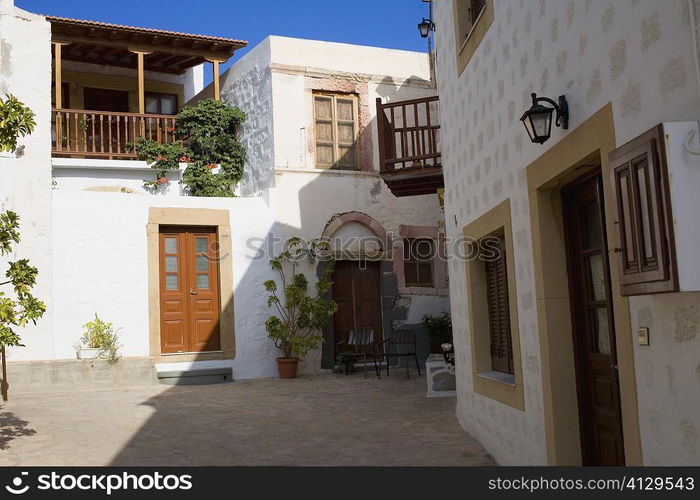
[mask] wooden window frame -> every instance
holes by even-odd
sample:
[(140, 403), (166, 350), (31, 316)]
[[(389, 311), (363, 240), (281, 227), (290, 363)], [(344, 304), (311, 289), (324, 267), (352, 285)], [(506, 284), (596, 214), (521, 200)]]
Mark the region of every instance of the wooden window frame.
[(609, 162), (613, 199), (613, 217), (617, 239), (614, 251), (618, 256), (621, 296), (629, 296), (678, 291), (678, 278), (667, 162), (665, 148), (663, 125), (660, 124), (609, 153)]
[[(312, 96), (313, 126), (315, 167), (321, 169), (354, 170), (358, 170), (360, 149), (359, 138), (359, 112), (358, 97), (356, 94), (313, 91)], [(355, 157), (355, 164), (352, 166), (340, 166), (338, 163), (340, 145), (338, 139), (337, 98), (353, 100), (353, 130)], [(331, 125), (333, 137), (331, 142), (333, 149), (333, 163), (328, 165), (319, 166), (317, 148), (318, 143), (317, 136), (317, 124), (318, 120), (316, 110), (316, 97), (323, 97), (330, 98), (332, 103), (331, 108)]]
[[(474, 18), (471, 11), (473, 4), (473, 0), (453, 0), (454, 29), (456, 48), (456, 62), (458, 75), (461, 75), (468, 64), (492, 23), (494, 19), (494, 9), (493, 0), (484, 0), (484, 6)], [(469, 23), (468, 27), (465, 23)]]
[[(508, 306), (513, 367), (512, 374), (504, 373), (493, 369), (487, 290), (486, 267), (482, 258), (468, 258), (465, 264), (468, 311), (468, 326), (467, 337), (471, 345), (471, 367), (473, 388), (474, 392), (518, 409), (524, 410), (524, 396), (517, 303), (517, 277), (515, 271), (514, 253), (513, 248), (510, 199), (507, 199), (496, 206), (464, 227), (463, 232), (466, 241), (478, 243), (487, 237), (495, 236), (503, 238), (505, 249), (505, 265), (508, 277)], [(481, 255), (481, 249), (468, 248), (467, 255)]]
[[(155, 97), (158, 99), (161, 97), (169, 97), (174, 98), (175, 104), (173, 116), (176, 115), (179, 109), (179, 99), (177, 94), (175, 94), (164, 92), (159, 92), (147, 91), (145, 93), (145, 97)], [(160, 100), (158, 100), (158, 111), (155, 113), (146, 113), (149, 114), (156, 114), (161, 115), (166, 114), (162, 112)]]
[[(403, 245), (404, 258), (403, 260), (405, 287), (435, 288), (435, 259), (437, 255), (437, 244), (435, 240), (427, 237), (416, 237), (414, 238), (404, 238)], [(421, 242), (429, 242), (431, 249), (431, 256), (427, 259), (421, 259), (418, 255), (414, 255), (413, 249), (414, 245), (416, 246)], [(430, 281), (421, 281), (420, 264), (429, 264), (430, 268)], [(405, 269), (409, 266), (415, 266), (417, 281), (412, 283), (407, 279), (408, 274)], [(408, 258), (406, 255), (408, 249)]]

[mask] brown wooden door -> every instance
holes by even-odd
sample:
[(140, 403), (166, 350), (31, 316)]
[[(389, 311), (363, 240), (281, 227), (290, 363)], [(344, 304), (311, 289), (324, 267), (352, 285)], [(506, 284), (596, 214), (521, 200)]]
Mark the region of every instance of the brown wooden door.
[(338, 309), (334, 316), (334, 343), (347, 339), (351, 329), (370, 328), (374, 330), (374, 337), (377, 342), (383, 340), (381, 309), (380, 280), (380, 262), (338, 261), (335, 266), (332, 291), (334, 300), (338, 303)]
[(566, 229), (566, 240), (574, 342), (583, 465), (625, 465), (615, 342), (615, 336), (603, 208), (601, 177), (599, 173), (574, 182), (563, 190), (563, 199)]
[(160, 233), (160, 298), (161, 320), (161, 353), (216, 351), (220, 349), (219, 322), (219, 301), (218, 270), (216, 250), (216, 230), (212, 228), (190, 228), (162, 227)]

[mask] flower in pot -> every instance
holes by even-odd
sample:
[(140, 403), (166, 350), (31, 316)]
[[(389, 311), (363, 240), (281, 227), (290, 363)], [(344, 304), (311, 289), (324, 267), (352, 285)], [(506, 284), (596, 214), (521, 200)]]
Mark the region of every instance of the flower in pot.
[(85, 359), (106, 358), (109, 364), (113, 365), (118, 362), (120, 357), (119, 350), (121, 346), (118, 342), (117, 328), (116, 330), (112, 323), (106, 322), (101, 319), (95, 313), (95, 319), (83, 325), (83, 332), (77, 354), (79, 359)]
[(280, 287), (276, 280), (269, 280), (263, 283), (268, 294), (268, 307), (275, 308), (277, 314), (271, 316), (266, 320), (265, 325), (269, 337), (282, 352), (282, 356), (277, 359), (280, 378), (292, 378), (296, 377), (299, 360), (304, 358), (311, 350), (317, 349), (322, 340), (321, 330), (338, 306), (333, 300), (326, 298), (332, 284), (329, 279), (333, 269), (333, 261), (331, 259), (316, 283), (316, 293), (310, 296), (308, 280), (304, 274), (296, 272), (298, 264), (305, 256), (311, 257), (299, 238), (293, 238), (288, 241), (286, 250), (270, 261), (271, 267), (278, 272), (280, 279)]
[(422, 321), (428, 332), (430, 340), (431, 349), (431, 353), (442, 353), (441, 343), (452, 343), (452, 330), (451, 317), (450, 313), (443, 311), (441, 314), (433, 316), (427, 314), (423, 316)]

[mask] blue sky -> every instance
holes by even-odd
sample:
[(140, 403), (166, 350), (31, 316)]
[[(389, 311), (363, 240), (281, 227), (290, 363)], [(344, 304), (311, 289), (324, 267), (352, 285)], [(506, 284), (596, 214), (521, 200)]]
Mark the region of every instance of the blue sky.
[[(369, 45), (398, 49), (427, 51), (426, 41), (419, 36), (416, 26), (423, 16), (427, 16), (427, 4), (419, 0), (356, 0), (349, 2), (334, 0), (197, 0), (192, 2), (175, 0), (15, 0), (15, 6), (36, 13), (218, 36), (247, 40), (251, 48), (270, 34)], [(233, 61), (242, 55), (247, 49), (236, 51)]]

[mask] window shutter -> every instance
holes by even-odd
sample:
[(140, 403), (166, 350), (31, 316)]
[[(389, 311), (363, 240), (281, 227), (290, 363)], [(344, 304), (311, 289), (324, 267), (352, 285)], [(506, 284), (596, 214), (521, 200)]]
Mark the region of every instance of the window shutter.
[(505, 243), (502, 238), (499, 243), (499, 257), (495, 260), (485, 261), (486, 271), (487, 300), (488, 304), (492, 369), (498, 371), (510, 374), (514, 373), (511, 334), (507, 270), (505, 248)]
[(677, 291), (677, 273), (675, 265), (675, 253), (672, 247), (673, 233), (671, 209), (668, 188), (668, 178), (663, 136), (663, 126), (659, 125), (610, 153), (609, 161), (613, 184), (613, 213), (617, 235), (617, 245), (614, 250), (618, 255), (620, 270), (621, 295), (625, 296)]
[(474, 24), (478, 18), (484, 8), (485, 8), (486, 0), (470, 0), (470, 16), (471, 24)]

